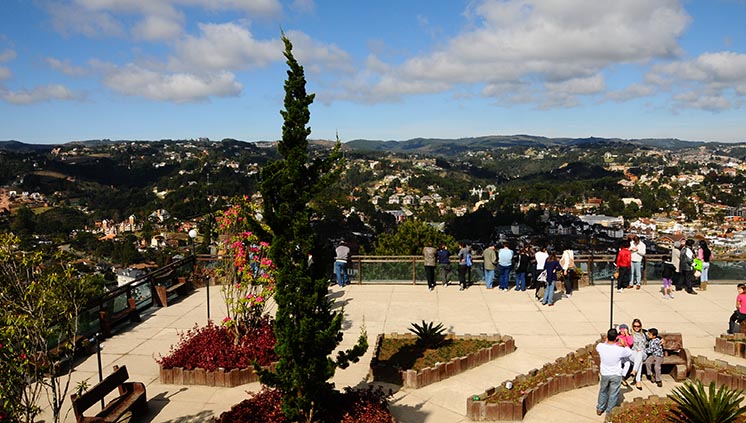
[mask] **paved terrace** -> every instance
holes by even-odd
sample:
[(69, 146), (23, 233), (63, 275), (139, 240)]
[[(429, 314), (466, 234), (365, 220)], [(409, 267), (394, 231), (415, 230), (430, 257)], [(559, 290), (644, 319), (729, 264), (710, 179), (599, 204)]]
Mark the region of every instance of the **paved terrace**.
[[(514, 336), (517, 350), (513, 353), (444, 381), (417, 390), (400, 388), (393, 396), (391, 407), (397, 421), (404, 423), (449, 423), (470, 421), (464, 416), (466, 398), (595, 341), (608, 328), (610, 290), (607, 282), (602, 286), (583, 287), (569, 299), (559, 299), (554, 307), (541, 306), (529, 292), (486, 290), (484, 286), (475, 286), (463, 292), (458, 292), (458, 286), (438, 287), (430, 293), (424, 285), (354, 285), (343, 288), (331, 287), (330, 294), (339, 306), (343, 306), (345, 316), (343, 348), (350, 346), (358, 336), (361, 325), (365, 324), (371, 345), (378, 333), (405, 332), (411, 322), (428, 321), (442, 322), (455, 334), (499, 333)], [(155, 310), (138, 324), (129, 326), (101, 344), (104, 373), (108, 374), (114, 364), (127, 365), (131, 379), (146, 383), (150, 410), (148, 422), (204, 422), (228, 409), (246, 397), (245, 391), (260, 390), (258, 382), (234, 388), (164, 385), (158, 381), (158, 367), (152, 356), (165, 353), (178, 341), (177, 331), (206, 324), (206, 294), (203, 287), (170, 307)], [(683, 332), (684, 345), (693, 354), (723, 359), (733, 364), (746, 365), (746, 360), (714, 353), (714, 338), (726, 330), (727, 320), (734, 306), (736, 291), (734, 285), (711, 285), (697, 296), (678, 293), (674, 300), (663, 300), (660, 294), (660, 284), (651, 284), (639, 290), (627, 290), (621, 294), (614, 293), (614, 323), (630, 323), (634, 317), (642, 318), (644, 327), (657, 327), (660, 331)], [(526, 415), (525, 422), (600, 422), (603, 418), (595, 415), (597, 385), (557, 395), (537, 405)], [(372, 346), (359, 363), (337, 373), (334, 380), (338, 388), (365, 384), (372, 352)], [(668, 393), (676, 383), (665, 375), (663, 389), (643, 380), (644, 390), (623, 389), (623, 399)], [(73, 382), (87, 379), (94, 384), (97, 380), (97, 363), (95, 354), (78, 365), (73, 374)], [(212, 316), (218, 322), (226, 315), (219, 290), (213, 287), (211, 294)], [(75, 421), (71, 412), (66, 421)], [(51, 421), (48, 414), (41, 418)]]

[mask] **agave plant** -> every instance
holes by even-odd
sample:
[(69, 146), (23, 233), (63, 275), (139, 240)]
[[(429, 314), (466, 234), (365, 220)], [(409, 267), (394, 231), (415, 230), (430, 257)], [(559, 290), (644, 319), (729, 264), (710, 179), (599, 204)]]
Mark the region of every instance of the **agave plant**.
[(668, 417), (668, 420), (675, 423), (726, 423), (735, 422), (738, 417), (746, 413), (746, 407), (741, 407), (743, 391), (731, 389), (723, 384), (718, 390), (714, 381), (710, 383), (708, 391), (706, 391), (701, 381), (698, 380), (694, 382), (687, 381), (681, 386), (674, 389), (668, 397), (678, 405)]
[(421, 326), (416, 323), (411, 323), (411, 328), (407, 329), (418, 337), (418, 343), (430, 347), (435, 347), (441, 344), (445, 340), (446, 334), (445, 335), (446, 330), (441, 322), (436, 325), (432, 322), (426, 323), (423, 319)]

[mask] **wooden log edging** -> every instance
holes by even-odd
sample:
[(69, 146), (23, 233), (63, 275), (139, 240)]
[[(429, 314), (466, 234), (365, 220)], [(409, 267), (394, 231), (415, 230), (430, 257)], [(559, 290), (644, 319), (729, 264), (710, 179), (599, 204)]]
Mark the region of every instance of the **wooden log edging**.
[(614, 422), (619, 421), (618, 416), (630, 409), (635, 409), (639, 407), (644, 407), (649, 404), (662, 404), (669, 403), (674, 404), (674, 402), (667, 397), (663, 397), (656, 395), (651, 395), (646, 398), (640, 397), (634, 398), (632, 401), (624, 402), (619, 406), (612, 409), (610, 416), (609, 421)]
[(717, 352), (737, 357), (746, 358), (746, 334), (742, 333), (736, 333), (738, 334), (726, 335), (721, 335), (715, 339), (714, 351)]
[(715, 382), (717, 386), (725, 385), (732, 389), (742, 390), (746, 390), (746, 366), (738, 365), (732, 365), (723, 360), (711, 360), (703, 356), (697, 356), (693, 361), (692, 369), (689, 375), (689, 379), (696, 380), (700, 380), (704, 385), (708, 385), (712, 382)]
[(463, 335), (448, 335), (447, 339), (474, 339), (495, 341), (491, 346), (461, 357), (454, 358), (444, 363), (438, 363), (433, 366), (417, 371), (410, 369), (401, 369), (381, 364), (378, 359), (379, 352), (384, 338), (395, 339), (415, 339), (416, 335), (392, 333), (392, 334), (379, 334), (376, 340), (373, 357), (371, 361), (369, 373), (369, 380), (386, 382), (401, 385), (407, 388), (417, 389), (446, 379), (515, 351), (515, 343), (513, 337), (506, 335), (473, 335), (469, 334)]
[(591, 356), (593, 363), (591, 367), (568, 374), (557, 374), (525, 391), (517, 401), (509, 400), (494, 402), (488, 400), (501, 389), (505, 389), (509, 381), (515, 387), (528, 379), (536, 376), (541, 370), (534, 369), (502, 384), (488, 389), (481, 394), (471, 396), (466, 399), (466, 416), (473, 421), (513, 421), (522, 420), (527, 412), (543, 400), (557, 394), (575, 389), (598, 384), (599, 380), (599, 358), (595, 348), (597, 341), (559, 358), (552, 363), (546, 363), (542, 369), (571, 360)]
[[(192, 370), (188, 370), (180, 367), (165, 369), (160, 365), (159, 376), (160, 383), (164, 384), (187, 385), (196, 385), (226, 387), (234, 387), (258, 381), (258, 376), (254, 368), (234, 369), (228, 369), (220, 368), (214, 371), (209, 371), (202, 368), (196, 368)], [(263, 366), (262, 369), (274, 372), (277, 363), (273, 362), (270, 366)]]

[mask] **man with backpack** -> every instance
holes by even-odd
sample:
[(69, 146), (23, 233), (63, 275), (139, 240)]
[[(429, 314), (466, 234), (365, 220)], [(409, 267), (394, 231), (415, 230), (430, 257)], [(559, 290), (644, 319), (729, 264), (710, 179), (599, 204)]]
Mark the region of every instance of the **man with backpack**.
[(698, 294), (693, 290), (694, 272), (693, 264), (695, 256), (692, 248), (694, 244), (694, 239), (687, 239), (684, 246), (681, 251), (680, 256), (680, 270), (682, 279), (687, 293), (694, 295)]

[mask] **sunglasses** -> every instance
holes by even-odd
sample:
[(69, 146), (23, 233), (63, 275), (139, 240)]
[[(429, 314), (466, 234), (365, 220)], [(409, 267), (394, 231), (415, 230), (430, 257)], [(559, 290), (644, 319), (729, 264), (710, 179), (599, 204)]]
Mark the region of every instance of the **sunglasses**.
[(633, 328), (639, 328), (642, 326), (638, 325), (633, 325)]

